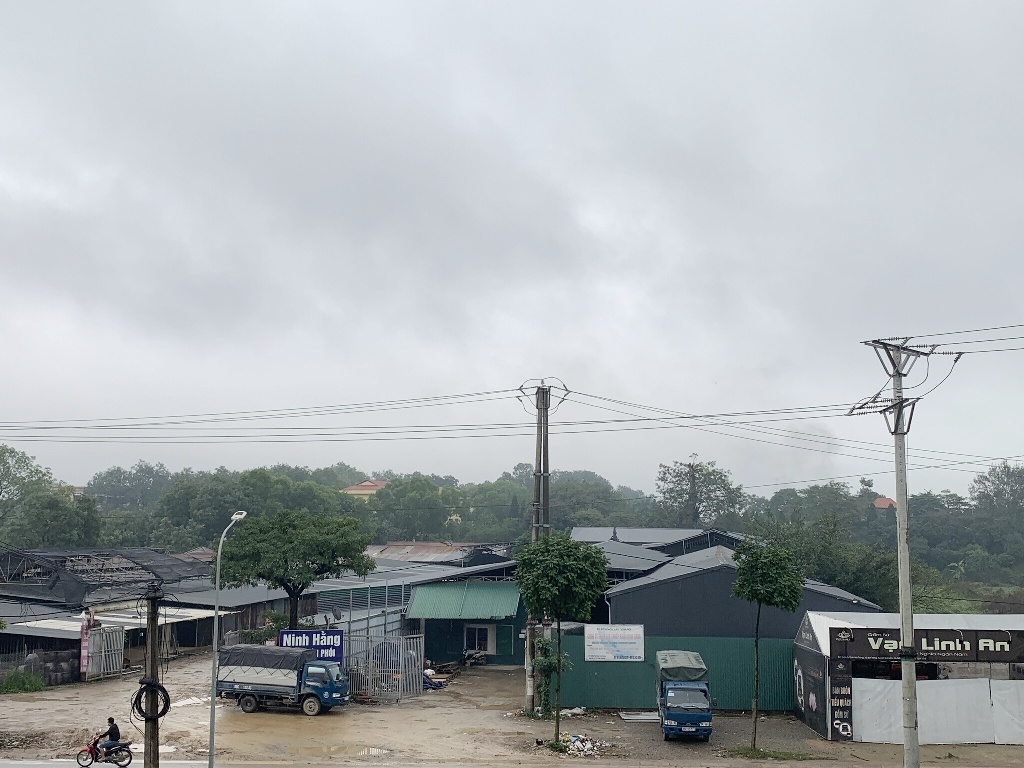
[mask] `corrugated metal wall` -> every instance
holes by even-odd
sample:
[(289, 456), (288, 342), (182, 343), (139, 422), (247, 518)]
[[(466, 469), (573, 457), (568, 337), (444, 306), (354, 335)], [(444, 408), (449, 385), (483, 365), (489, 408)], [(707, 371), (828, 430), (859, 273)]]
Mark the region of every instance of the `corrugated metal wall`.
[[(583, 637), (579, 635), (563, 635), (562, 647), (572, 661), (573, 669), (565, 674), (562, 687), (562, 707), (582, 706), (599, 708), (656, 709), (656, 689), (655, 652), (659, 650), (689, 650), (699, 652), (708, 668), (710, 688), (720, 710), (750, 710), (753, 691), (753, 638), (697, 638), (645, 637), (645, 662), (585, 662)], [(793, 677), (793, 640), (767, 638), (760, 641), (760, 685), (759, 708), (763, 710), (788, 711), (794, 708)]]

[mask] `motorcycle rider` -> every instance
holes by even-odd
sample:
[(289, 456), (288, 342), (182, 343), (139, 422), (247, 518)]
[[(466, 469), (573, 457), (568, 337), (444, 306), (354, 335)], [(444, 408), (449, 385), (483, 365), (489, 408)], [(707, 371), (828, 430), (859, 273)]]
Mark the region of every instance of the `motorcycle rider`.
[(108, 750), (118, 744), (120, 740), (120, 731), (113, 717), (108, 717), (108, 726), (105, 732), (98, 734), (97, 739), (108, 739), (98, 743), (97, 747), (101, 752), (101, 759), (106, 761), (108, 756)]

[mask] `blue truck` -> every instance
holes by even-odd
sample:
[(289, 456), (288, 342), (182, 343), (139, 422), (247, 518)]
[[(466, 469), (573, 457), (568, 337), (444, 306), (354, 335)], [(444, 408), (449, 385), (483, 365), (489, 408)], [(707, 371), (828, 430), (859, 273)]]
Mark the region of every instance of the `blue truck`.
[(707, 669), (699, 653), (688, 651), (669, 650), (656, 652), (656, 662), (658, 681), (658, 704), (663, 733), (666, 741), (677, 736), (686, 736), (708, 741), (712, 733), (712, 701), (709, 690)]
[(300, 707), (306, 715), (315, 716), (350, 700), (349, 679), (338, 662), (319, 660), (316, 651), (312, 649), (257, 645), (233, 645), (220, 650), (217, 683), (217, 693), (219, 697), (234, 699), (243, 712), (251, 713), (267, 706), (285, 706)]

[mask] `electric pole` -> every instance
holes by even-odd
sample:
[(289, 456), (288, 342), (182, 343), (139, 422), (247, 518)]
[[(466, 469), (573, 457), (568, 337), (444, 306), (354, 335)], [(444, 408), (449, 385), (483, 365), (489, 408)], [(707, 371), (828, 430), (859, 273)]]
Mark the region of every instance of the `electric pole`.
[(931, 354), (935, 347), (920, 349), (885, 340), (875, 340), (864, 343), (873, 348), (892, 382), (892, 402), (879, 397), (881, 392), (854, 407), (849, 413), (880, 412), (885, 416), (887, 425), (894, 439), (896, 486), (896, 502), (898, 581), (900, 616), (900, 648), (903, 714), (904, 768), (919, 768), (920, 764), (916, 678), (916, 646), (914, 637), (911, 568), (908, 526), (908, 498), (906, 442), (918, 398), (904, 398), (903, 381), (918, 360)]
[[(550, 389), (542, 379), (535, 391), (535, 405), (537, 413), (536, 451), (534, 469), (534, 490), (532, 506), (531, 544), (550, 535), (549, 488), (550, 471), (548, 453), (548, 413), (550, 405)], [(533, 713), (535, 706), (535, 686), (533, 662), (537, 617), (531, 616), (527, 617), (525, 645), (526, 690), (524, 704), (524, 713)]]
[[(695, 462), (692, 461), (685, 465), (688, 470), (689, 492), (688, 498), (692, 523), (695, 527), (700, 528), (700, 516), (698, 506)], [(686, 527), (684, 521), (680, 520), (680, 528)]]
[[(159, 584), (152, 584), (146, 592), (147, 608), (146, 635), (146, 677), (159, 685), (160, 675), (159, 653), (160, 649), (159, 634), (159, 600), (165, 597)], [(145, 719), (144, 744), (144, 768), (159, 768), (159, 720), (156, 716)], [(146, 685), (145, 696), (145, 707), (147, 713), (153, 714), (159, 711), (158, 690), (154, 684)]]

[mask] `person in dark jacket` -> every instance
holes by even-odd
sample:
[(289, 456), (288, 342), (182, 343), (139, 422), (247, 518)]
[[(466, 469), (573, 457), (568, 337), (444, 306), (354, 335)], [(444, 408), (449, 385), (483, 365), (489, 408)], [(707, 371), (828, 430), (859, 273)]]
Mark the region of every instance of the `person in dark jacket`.
[(108, 756), (108, 750), (119, 743), (120, 739), (120, 734), (119, 729), (113, 717), (108, 717), (108, 727), (106, 731), (97, 736), (98, 739), (106, 739), (97, 745), (101, 752), (102, 759), (106, 760)]

